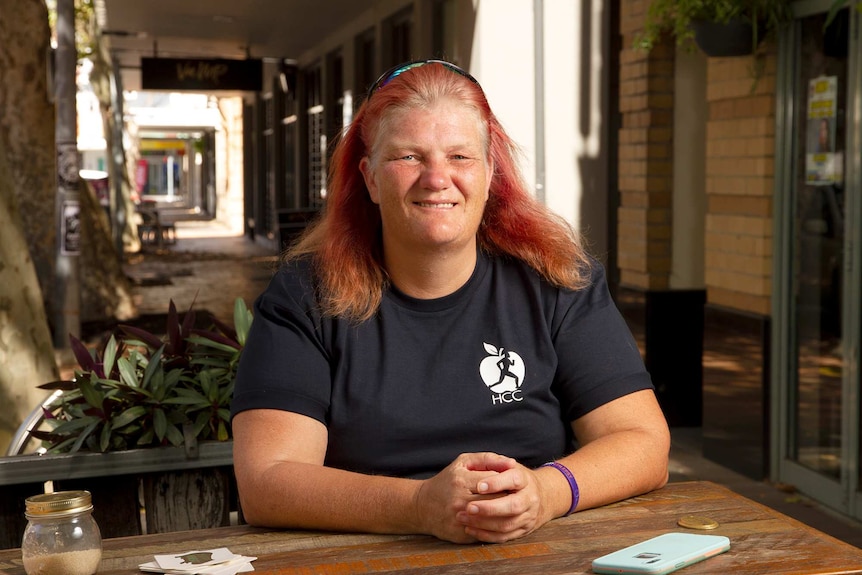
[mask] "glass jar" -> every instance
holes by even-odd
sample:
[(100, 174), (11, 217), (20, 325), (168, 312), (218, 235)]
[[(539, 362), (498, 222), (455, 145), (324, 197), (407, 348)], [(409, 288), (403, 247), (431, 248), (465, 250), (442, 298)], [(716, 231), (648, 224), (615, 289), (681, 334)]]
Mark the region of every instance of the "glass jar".
[(92, 516), (93, 509), (91, 495), (88, 491), (65, 491), (31, 496), (25, 500), (25, 516), (28, 521), (23, 537), (21, 548), (24, 570), (29, 575), (93, 575), (97, 570), (102, 554), (100, 529)]

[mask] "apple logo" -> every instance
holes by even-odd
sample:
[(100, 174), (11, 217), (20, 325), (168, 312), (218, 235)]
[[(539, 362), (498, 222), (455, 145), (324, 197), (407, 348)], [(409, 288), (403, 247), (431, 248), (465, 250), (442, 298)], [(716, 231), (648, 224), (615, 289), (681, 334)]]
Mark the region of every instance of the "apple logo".
[(523, 383), (525, 372), (525, 366), (522, 358), (514, 351), (498, 348), (491, 344), (483, 342), (484, 349), (489, 355), (482, 360), (479, 367), (480, 376), (490, 391), (496, 394), (512, 393), (519, 389)]

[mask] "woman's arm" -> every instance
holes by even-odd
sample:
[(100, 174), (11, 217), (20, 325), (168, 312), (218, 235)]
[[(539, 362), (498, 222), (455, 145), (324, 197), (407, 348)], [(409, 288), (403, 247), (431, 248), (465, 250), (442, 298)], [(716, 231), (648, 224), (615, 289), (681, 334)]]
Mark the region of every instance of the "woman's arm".
[[(577, 511), (614, 502), (659, 488), (667, 482), (670, 439), (668, 427), (652, 390), (642, 390), (621, 397), (593, 410), (573, 423), (573, 428), (581, 447), (575, 452), (559, 460), (574, 475), (580, 494)], [(572, 490), (564, 474), (552, 467), (541, 467), (533, 471), (515, 463), (509, 468), (483, 480), (477, 486), (476, 492), (486, 495), (497, 494), (499, 499), (470, 502), (458, 518), (465, 526), (467, 534), (481, 541), (500, 542), (517, 538), (533, 531), (551, 520), (568, 512), (572, 503)]]
[[(621, 397), (591, 411), (573, 423), (573, 429), (580, 446), (577, 451), (559, 461), (571, 470), (577, 482), (580, 492), (579, 510), (600, 506), (660, 488), (667, 483), (670, 436), (666, 420), (652, 390), (642, 390)], [(555, 516), (563, 515), (568, 509), (570, 488), (564, 476), (555, 469), (543, 468), (544, 473), (555, 482)]]
[(509, 458), (493, 454), (469, 454), (461, 456), (435, 477), (423, 481), (361, 474), (323, 466), (327, 443), (327, 431), (324, 425), (312, 418), (281, 410), (255, 409), (238, 413), (233, 420), (234, 448), (234, 465), (244, 518), (252, 525), (360, 532), (393, 533), (426, 533), (447, 540), (463, 543), (475, 541), (455, 517), (468, 503), (490, 497), (476, 492), (476, 483), (515, 463)]
[(324, 467), (323, 463), (327, 445), (327, 431), (324, 425), (313, 418), (279, 410), (254, 409), (237, 414), (233, 421), (234, 445), (234, 465), (244, 518), (251, 524), (275, 527), (293, 527), (393, 533), (415, 532), (415, 498), (420, 483), (415, 481), (363, 475)]

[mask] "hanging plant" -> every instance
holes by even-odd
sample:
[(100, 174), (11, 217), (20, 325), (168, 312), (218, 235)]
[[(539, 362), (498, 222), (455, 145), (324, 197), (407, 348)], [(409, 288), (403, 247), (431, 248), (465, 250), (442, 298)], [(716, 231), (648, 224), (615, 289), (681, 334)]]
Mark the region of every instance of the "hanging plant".
[[(788, 0), (652, 0), (649, 5), (643, 31), (635, 38), (635, 47), (640, 50), (650, 51), (665, 33), (671, 34), (678, 46), (691, 50), (700, 47), (707, 55), (724, 56), (738, 56), (752, 54), (760, 42), (766, 37), (774, 34), (783, 24), (793, 19)], [(709, 37), (710, 30), (719, 29), (718, 36)]]
[(824, 28), (828, 27), (834, 20), (840, 10), (854, 6), (857, 11), (862, 12), (862, 2), (859, 0), (833, 0), (833, 2), (828, 13), (824, 26)]
[(727, 22), (719, 22), (703, 19), (693, 19), (690, 24), (692, 29), (694, 42), (703, 53), (711, 57), (734, 57), (752, 54), (757, 45), (758, 37), (757, 31), (750, 21), (740, 18), (735, 18)]

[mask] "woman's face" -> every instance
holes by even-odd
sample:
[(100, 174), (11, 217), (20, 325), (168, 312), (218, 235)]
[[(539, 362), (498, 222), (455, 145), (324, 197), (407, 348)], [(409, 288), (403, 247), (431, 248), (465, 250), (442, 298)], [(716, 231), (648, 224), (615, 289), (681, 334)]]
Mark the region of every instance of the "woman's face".
[(401, 247), (416, 250), (437, 249), (475, 249), (476, 235), (488, 196), (493, 168), (487, 160), (486, 127), (475, 110), (451, 99), (443, 99), (429, 109), (415, 108), (393, 110), (379, 130), (370, 155), (361, 161), (360, 166), (372, 201), (380, 206), (384, 246), (395, 242)]

